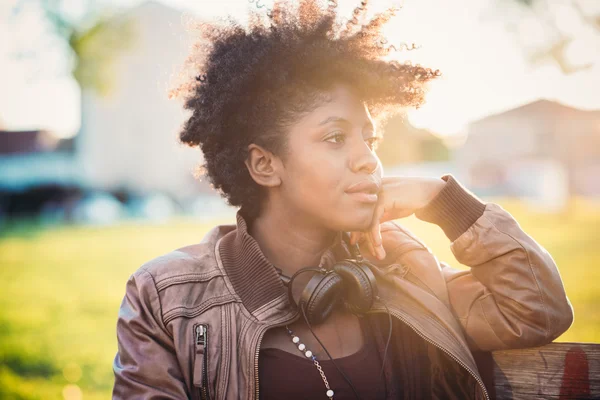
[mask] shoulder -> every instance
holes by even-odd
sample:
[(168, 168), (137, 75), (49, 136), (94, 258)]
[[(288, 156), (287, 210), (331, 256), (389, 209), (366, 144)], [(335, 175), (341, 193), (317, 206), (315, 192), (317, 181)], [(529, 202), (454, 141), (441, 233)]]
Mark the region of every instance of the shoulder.
[(216, 249), (217, 243), (223, 236), (234, 228), (232, 225), (219, 225), (210, 230), (206, 235), (201, 242), (184, 246), (154, 258), (146, 262), (142, 265), (134, 272), (134, 276), (149, 275), (157, 284), (177, 278), (198, 276), (203, 277), (213, 274), (219, 274), (220, 270), (217, 264), (216, 257)]
[(217, 298), (233, 297), (229, 290), (223, 277), (225, 271), (217, 264), (216, 249), (217, 243), (224, 235), (233, 230), (235, 226), (221, 225), (210, 230), (201, 242), (185, 246), (174, 250), (150, 260), (141, 265), (131, 276), (130, 282), (134, 282), (139, 296), (154, 299), (155, 303), (162, 310), (163, 318), (169, 319), (182, 311), (195, 309)]

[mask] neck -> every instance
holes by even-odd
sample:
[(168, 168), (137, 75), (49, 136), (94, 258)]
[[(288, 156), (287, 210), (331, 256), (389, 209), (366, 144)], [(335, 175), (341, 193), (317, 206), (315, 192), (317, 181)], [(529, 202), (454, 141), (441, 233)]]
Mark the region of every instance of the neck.
[(276, 207), (272, 207), (268, 212), (264, 212), (254, 220), (249, 233), (253, 236), (267, 259), (274, 265), (282, 270), (284, 274), (290, 276), (300, 269), (311, 266), (318, 267), (324, 252), (332, 245), (337, 233), (308, 223), (305, 218), (292, 217), (289, 212), (285, 213)]

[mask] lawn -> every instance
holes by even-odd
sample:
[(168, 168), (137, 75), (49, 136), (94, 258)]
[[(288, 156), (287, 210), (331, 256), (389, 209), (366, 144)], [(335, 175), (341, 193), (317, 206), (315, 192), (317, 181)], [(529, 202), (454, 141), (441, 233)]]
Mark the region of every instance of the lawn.
[[(116, 350), (115, 321), (128, 276), (147, 260), (181, 246), (199, 241), (207, 230), (218, 221), (202, 222), (178, 220), (165, 225), (128, 224), (101, 228), (64, 226), (58, 227), (42, 227), (29, 224), (6, 229), (0, 236), (0, 399), (109, 399), (113, 380), (111, 365)], [(506, 200), (496, 200), (518, 220), (522, 228), (548, 250), (558, 264), (576, 314), (574, 325), (558, 341), (600, 342), (600, 292), (596, 288), (600, 278), (600, 246), (598, 231), (600, 224), (600, 208), (582, 200), (575, 202), (568, 212), (558, 215), (536, 214), (522, 203)], [(399, 221), (428, 244), (439, 259), (459, 267), (449, 248), (449, 242), (439, 227), (411, 218)]]

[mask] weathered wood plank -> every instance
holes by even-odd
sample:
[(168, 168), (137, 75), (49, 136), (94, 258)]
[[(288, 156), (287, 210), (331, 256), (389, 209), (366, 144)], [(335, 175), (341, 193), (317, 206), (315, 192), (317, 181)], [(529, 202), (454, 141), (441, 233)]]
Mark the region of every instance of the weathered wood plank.
[(580, 343), (553, 343), (545, 346), (525, 349), (493, 352), (493, 374), (489, 374), (494, 382), (486, 382), (494, 387), (492, 391), (497, 399), (600, 399), (600, 344)]

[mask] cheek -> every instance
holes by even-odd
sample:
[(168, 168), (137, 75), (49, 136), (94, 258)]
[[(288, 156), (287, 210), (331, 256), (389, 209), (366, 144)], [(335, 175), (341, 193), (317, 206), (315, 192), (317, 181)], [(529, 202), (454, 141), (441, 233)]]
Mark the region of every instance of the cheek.
[(344, 192), (346, 185), (350, 184), (349, 179), (351, 173), (346, 167), (345, 159), (333, 157), (329, 154), (325, 157), (320, 157), (316, 154), (308, 154), (304, 157), (298, 157), (286, 166), (286, 200), (291, 208), (307, 216), (317, 219), (332, 229), (349, 231), (367, 229), (372, 220), (374, 206), (352, 201)]
[(340, 196), (345, 170), (345, 165), (342, 161), (337, 160), (333, 157), (319, 157), (319, 154), (307, 154), (301, 158), (301, 162), (297, 162), (290, 171), (290, 177), (293, 182), (294, 191), (300, 196), (307, 196), (303, 199), (307, 201), (316, 200), (326, 204), (329, 202), (336, 202), (340, 200)]
[(316, 160), (312, 163), (305, 165), (305, 170), (307, 173), (305, 177), (307, 182), (309, 180), (320, 186), (321, 189), (335, 189), (340, 183), (342, 179), (344, 170), (342, 166), (335, 163), (330, 160)]

